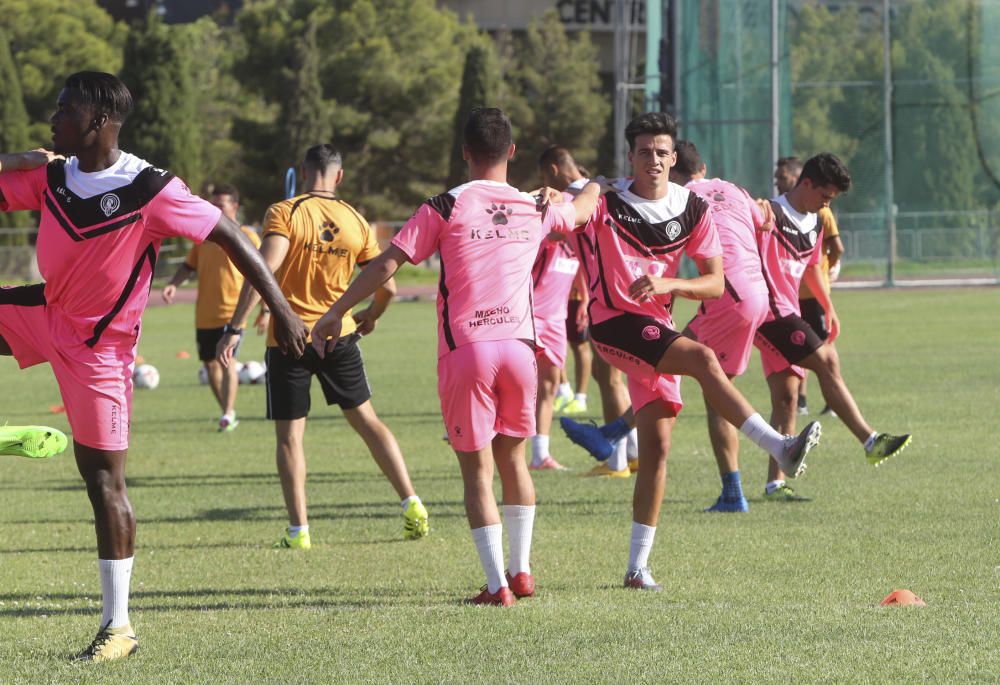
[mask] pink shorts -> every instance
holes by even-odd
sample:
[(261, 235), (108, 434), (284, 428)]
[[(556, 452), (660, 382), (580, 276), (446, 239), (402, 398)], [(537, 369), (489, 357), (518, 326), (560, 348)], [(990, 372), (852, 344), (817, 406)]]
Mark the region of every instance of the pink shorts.
[(669, 346), (680, 336), (667, 322), (632, 314), (622, 314), (590, 326), (591, 342), (600, 355), (613, 367), (626, 373), (633, 411), (637, 411), (651, 402), (660, 400), (669, 406), (675, 416), (679, 413), (683, 405), (680, 392), (680, 376), (657, 373), (656, 366)]
[(45, 362), (51, 365), (59, 387), (74, 441), (90, 448), (111, 451), (128, 449), (135, 347), (134, 340), (130, 347), (98, 343), (93, 349), (82, 342), (66, 320), (52, 313), (52, 309), (46, 305), (28, 306), (5, 304), (0, 306), (0, 334), (8, 344), (21, 369)]
[(477, 341), (462, 345), (438, 359), (438, 387), (443, 417), (451, 444), (456, 451), (471, 452), (486, 448), (497, 434), (522, 438), (534, 435), (537, 380), (537, 368), (534, 350), (520, 340)]
[(561, 368), (565, 365), (567, 345), (567, 339), (566, 318), (561, 318), (557, 321), (551, 321), (536, 317), (535, 322), (537, 339), (542, 348), (541, 356), (545, 357), (553, 366)]
[(726, 375), (735, 376), (743, 374), (748, 366), (757, 330), (767, 317), (769, 304), (767, 292), (756, 292), (743, 299), (735, 299), (728, 289), (720, 299), (703, 302), (688, 327), (700, 342), (714, 351)]

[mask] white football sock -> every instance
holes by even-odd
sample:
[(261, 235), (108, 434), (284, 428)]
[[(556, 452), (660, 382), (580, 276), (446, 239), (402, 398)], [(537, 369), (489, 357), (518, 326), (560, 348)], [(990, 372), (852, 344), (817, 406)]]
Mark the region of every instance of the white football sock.
[(309, 532), (309, 524), (299, 526), (295, 526), (289, 525), (287, 528), (289, 537), (294, 539), (301, 535)]
[(638, 444), (637, 429), (633, 427), (626, 436), (627, 440), (627, 458), (630, 460), (638, 459)]
[(103, 606), (101, 622), (101, 627), (119, 628), (129, 624), (128, 605), (130, 582), (134, 557), (119, 560), (111, 560), (99, 559), (99, 570), (101, 579)]
[(574, 398), (578, 403), (584, 407), (586, 407), (587, 399), (587, 393), (576, 393)]
[(656, 530), (656, 526), (649, 526), (632, 521), (632, 526), (629, 563), (629, 570), (636, 570), (648, 567), (648, 560), (653, 544)]
[(864, 443), (864, 448), (866, 452), (870, 452), (873, 446), (878, 435), (878, 432), (872, 432), (869, 436)]
[(536, 435), (531, 438), (532, 464), (536, 465), (540, 465), (545, 458), (549, 455), (549, 447), (550, 437), (547, 435)]
[(502, 587), (507, 585), (503, 572), (502, 525), (498, 523), (471, 530), (483, 569), (486, 575), (488, 592), (495, 594)]
[(615, 445), (612, 454), (606, 462), (609, 469), (616, 471), (620, 471), (624, 469), (628, 468), (627, 457), (627, 438), (622, 437)]
[(772, 493), (786, 483), (782, 478), (778, 480), (770, 481), (767, 483), (765, 489), (767, 495)]
[(743, 433), (757, 445), (779, 460), (783, 457), (785, 440), (783, 435), (779, 433), (769, 424), (763, 418), (759, 413), (755, 413), (746, 420), (739, 430)]
[(568, 382), (562, 383), (558, 386), (557, 397), (567, 398), (573, 398), (573, 393), (572, 388)]
[(530, 573), (530, 552), (536, 507), (521, 505), (503, 505), (503, 512), (504, 521), (507, 527), (509, 543), (509, 562), (508, 569), (512, 577), (522, 572)]
[(414, 495), (406, 498), (401, 501), (401, 505), (404, 511), (404, 513), (411, 501), (421, 502), (420, 497), (416, 495)]

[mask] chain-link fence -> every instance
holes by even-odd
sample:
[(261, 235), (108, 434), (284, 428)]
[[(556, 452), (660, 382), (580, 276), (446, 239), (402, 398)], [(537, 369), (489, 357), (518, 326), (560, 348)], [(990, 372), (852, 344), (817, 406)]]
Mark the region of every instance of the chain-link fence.
[[(665, 32), (660, 70), (669, 84), (659, 99), (681, 119), (681, 135), (698, 144), (711, 174), (728, 178), (763, 196), (772, 193), (771, 175), (775, 156), (795, 155), (803, 159), (825, 150), (838, 154), (851, 170), (854, 184), (850, 192), (834, 202), (845, 236), (847, 259), (858, 263), (846, 269), (848, 275), (915, 277), (961, 275), (997, 276), (998, 211), (1000, 207), (1000, 40), (1000, 0), (837, 0), (662, 0)], [(894, 227), (896, 248), (890, 256), (890, 233)]]

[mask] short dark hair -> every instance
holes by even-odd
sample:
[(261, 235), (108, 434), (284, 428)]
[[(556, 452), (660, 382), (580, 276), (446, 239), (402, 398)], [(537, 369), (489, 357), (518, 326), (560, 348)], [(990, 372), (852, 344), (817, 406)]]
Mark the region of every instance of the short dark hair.
[(472, 109), (464, 126), (463, 141), (473, 159), (484, 162), (496, 162), (506, 158), (507, 153), (513, 141), (512, 126), (509, 118), (500, 108), (486, 107)]
[(212, 196), (227, 195), (231, 197), (234, 203), (238, 204), (240, 200), (238, 190), (234, 185), (226, 183), (218, 183), (213, 185), (212, 192)]
[(133, 107), (133, 101), (132, 96), (126, 85), (117, 77), (109, 73), (89, 71), (79, 71), (66, 78), (64, 89), (75, 91), (75, 95), (82, 103), (93, 107), (98, 114), (106, 114), (109, 119), (122, 124), (131, 112)]
[(677, 154), (676, 163), (673, 169), (681, 176), (690, 178), (701, 171), (704, 166), (703, 160), (694, 143), (686, 140), (677, 140), (675, 143), (675, 150)]
[(800, 159), (795, 156), (785, 156), (778, 159), (776, 163), (776, 168), (786, 168), (791, 172), (797, 174), (801, 174), (803, 165)]
[(303, 163), (304, 166), (319, 172), (324, 172), (331, 166), (342, 166), (342, 156), (340, 152), (330, 144), (320, 144), (309, 148), (306, 152)]
[(625, 134), (630, 150), (634, 150), (635, 139), (642, 134), (660, 135), (668, 135), (676, 142), (677, 134), (677, 124), (675, 119), (668, 114), (661, 112), (649, 112), (633, 118), (626, 127)]
[(813, 156), (804, 163), (798, 183), (801, 183), (803, 179), (809, 179), (814, 186), (833, 186), (841, 192), (846, 192), (850, 189), (852, 181), (849, 171), (837, 156), (832, 153), (825, 152)]
[(575, 161), (572, 156), (571, 152), (567, 148), (557, 145), (550, 145), (541, 154), (538, 161), (540, 167), (553, 164), (560, 168), (569, 163)]

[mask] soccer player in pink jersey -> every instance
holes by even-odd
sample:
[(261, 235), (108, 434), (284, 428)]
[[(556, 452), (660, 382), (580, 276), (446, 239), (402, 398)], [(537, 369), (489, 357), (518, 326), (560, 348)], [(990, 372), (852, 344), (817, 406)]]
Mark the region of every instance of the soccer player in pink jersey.
[(538, 392), (536, 406), (536, 433), (531, 440), (531, 463), (528, 467), (533, 470), (566, 470), (550, 455), (549, 442), (555, 396), (561, 372), (566, 360), (567, 336), (567, 314), (570, 291), (574, 285), (579, 267), (579, 262), (564, 233), (553, 232), (542, 243), (532, 271), (533, 305), (536, 333), (542, 351), (538, 358)]
[[(534, 595), (534, 581), (529, 562), (535, 511), (535, 492), (524, 454), (524, 439), (535, 434), (536, 360), (537, 340), (532, 312), (531, 271), (541, 242), (553, 230), (567, 232), (587, 218), (595, 206), (599, 188), (593, 183), (571, 203), (548, 205), (506, 184), (508, 162), (514, 153), (510, 120), (499, 108), (475, 108), (465, 124), (463, 149), (471, 181), (426, 201), (399, 232), (388, 249), (373, 260), (313, 328), (312, 342), (321, 355), (332, 348), (340, 334), (342, 314), (372, 293), (405, 262), (418, 263), (437, 251), (440, 255), (441, 269), (438, 302), (438, 385), (443, 417), (464, 478), (466, 516), (488, 583), (473, 603), (510, 607), (515, 598)], [(503, 486), (503, 516), (509, 530), (510, 562), (504, 574), (502, 527), (492, 487), (494, 464)]]
[[(35, 168), (0, 175), (0, 211), (33, 210), (42, 212), (36, 252), (45, 284), (0, 289), (0, 354), (13, 355), (21, 368), (48, 362), (54, 371), (73, 433), (75, 457), (94, 510), (104, 611), (96, 638), (76, 659), (100, 661), (126, 657), (139, 648), (128, 618), (128, 599), (135, 535), (135, 518), (126, 493), (125, 468), (129, 442), (133, 366), (143, 313), (161, 240), (175, 236), (220, 244), (247, 279), (261, 292), (276, 317), (282, 347), (299, 354), (305, 350), (306, 328), (293, 313), (259, 254), (237, 225), (209, 203), (191, 194), (181, 179), (117, 148), (119, 131), (133, 105), (128, 88), (113, 74), (81, 72), (68, 76), (51, 119), (54, 151), (66, 157)], [(33, 164), (41, 164), (37, 156), (27, 158)]]
[[(726, 376), (731, 379), (745, 372), (752, 352), (755, 333), (768, 312), (768, 291), (762, 275), (755, 233), (770, 228), (770, 223), (758, 205), (743, 188), (719, 178), (706, 179), (706, 166), (694, 144), (680, 139), (676, 144), (676, 165), (670, 169), (670, 180), (694, 192), (710, 207), (723, 252), (724, 292), (718, 300), (704, 300), (683, 333), (713, 349)], [(736, 427), (721, 417), (706, 399), (708, 431), (722, 482), (722, 492), (715, 504), (705, 510), (711, 512), (747, 512), (749, 508), (742, 489), (739, 467), (739, 441)]]
[[(668, 173), (675, 162), (676, 123), (668, 114), (653, 112), (635, 117), (626, 128), (633, 181), (603, 196), (584, 230), (596, 246), (597, 278), (591, 288), (591, 337), (599, 354), (626, 373), (639, 437), (639, 469), (634, 493), (632, 535), (624, 587), (660, 591), (647, 566), (665, 487), (666, 464), (672, 430), (682, 403), (679, 389), (680, 375), (694, 376), (712, 408), (797, 475), (803, 469), (805, 456), (819, 440), (819, 424), (812, 424), (796, 438), (780, 435), (751, 407), (726, 376), (713, 350), (678, 333), (670, 314), (674, 295), (700, 300), (719, 298), (724, 291), (722, 251), (709, 205), (690, 190), (669, 182)], [(689, 280), (676, 277), (682, 253), (690, 256), (697, 263), (700, 275)]]
[[(758, 330), (755, 343), (759, 349), (772, 400), (772, 423), (777, 430), (795, 430), (798, 386), (806, 368), (816, 373), (824, 399), (864, 447), (869, 464), (876, 466), (901, 452), (911, 441), (911, 435), (891, 435), (874, 431), (861, 414), (840, 373), (839, 357), (833, 344), (839, 334), (839, 321), (824, 283), (820, 263), (823, 241), (823, 230), (816, 213), (851, 186), (849, 171), (836, 156), (830, 153), (822, 153), (806, 160), (796, 186), (771, 202), (775, 225), (773, 230), (758, 232), (757, 236), (763, 271), (770, 293), (768, 317)], [(830, 335), (825, 343), (802, 317), (799, 307), (799, 287), (804, 279), (826, 314)], [(798, 498), (785, 483), (782, 465), (771, 461), (765, 495), (768, 499), (791, 500)]]

